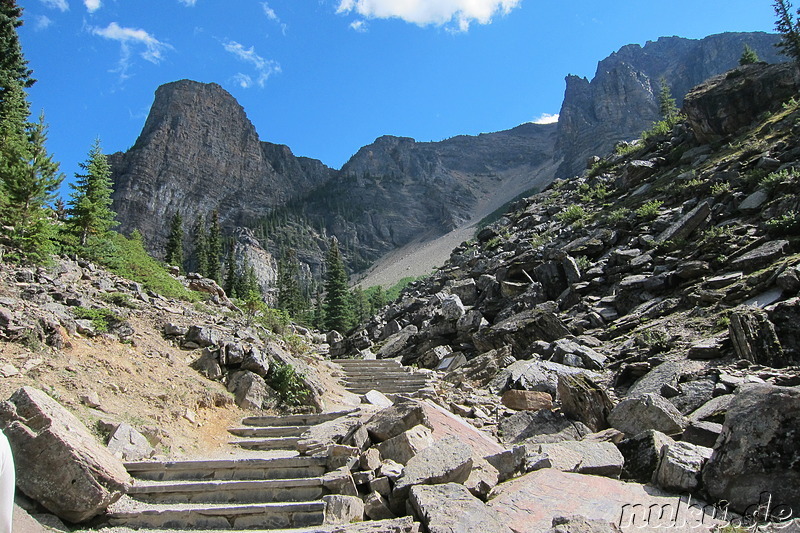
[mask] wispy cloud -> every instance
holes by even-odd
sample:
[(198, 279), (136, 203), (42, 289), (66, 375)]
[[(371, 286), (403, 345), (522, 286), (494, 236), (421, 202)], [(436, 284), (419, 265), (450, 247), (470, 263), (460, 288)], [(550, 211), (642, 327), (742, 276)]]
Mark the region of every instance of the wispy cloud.
[(144, 59), (157, 65), (162, 60), (166, 51), (172, 49), (170, 45), (162, 42), (146, 31), (142, 29), (123, 27), (113, 21), (106, 28), (90, 27), (89, 31), (93, 34), (120, 43), (121, 53), (118, 71), (122, 78), (127, 78), (127, 72), (129, 68), (134, 47), (142, 49), (139, 55)]
[(92, 13), (98, 10), (102, 5), (102, 4), (101, 0), (83, 0), (85, 6), (89, 13)]
[(533, 123), (538, 124), (550, 124), (558, 122), (559, 118), (559, 114), (554, 114), (544, 113), (532, 121)]
[(363, 20), (359, 19), (352, 22), (349, 26), (351, 29), (358, 32), (363, 33), (367, 32), (367, 24), (365, 20)]
[(264, 13), (269, 20), (279, 25), (281, 28), (283, 34), (286, 35), (287, 29), (287, 24), (283, 23), (280, 18), (274, 10), (269, 6), (268, 2), (260, 2)]
[(188, 7), (192, 7), (196, 5), (197, 0), (179, 0), (179, 2), (187, 6)]
[(67, 0), (40, 0), (43, 4), (50, 8), (57, 9), (63, 12), (69, 11), (69, 5)]
[[(257, 54), (254, 47), (247, 48), (235, 41), (227, 41), (222, 43), (225, 50), (233, 55), (239, 60), (252, 65), (256, 70), (255, 82), (259, 87), (263, 87), (270, 76), (281, 72), (281, 67), (276, 61), (265, 59)], [(252, 87), (253, 79), (248, 75), (240, 73), (234, 77), (241, 87), (246, 88)]]
[(40, 31), (44, 30), (51, 26), (53, 22), (50, 18), (44, 15), (40, 15), (36, 17), (35, 30)]
[(477, 22), (481, 24), (488, 24), (497, 13), (506, 14), (521, 4), (522, 0), (339, 0), (337, 12), (342, 13), (354, 12), (366, 18), (399, 18), (408, 22), (422, 26), (433, 25), (441, 26), (452, 24), (457, 31), (467, 31), (472, 22)]

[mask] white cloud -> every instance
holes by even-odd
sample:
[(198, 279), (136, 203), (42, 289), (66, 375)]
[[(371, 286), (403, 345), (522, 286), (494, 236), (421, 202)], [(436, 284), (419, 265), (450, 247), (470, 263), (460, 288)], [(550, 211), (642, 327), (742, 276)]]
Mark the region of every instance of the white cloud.
[[(247, 48), (235, 41), (228, 41), (223, 43), (224, 49), (243, 62), (249, 63), (256, 69), (256, 82), (259, 87), (263, 87), (270, 76), (281, 72), (281, 67), (276, 61), (265, 59), (256, 53), (254, 47)], [(244, 74), (237, 74), (236, 81), (244, 88), (249, 88), (250, 84), (245, 86), (242, 82)], [(252, 83), (252, 77), (249, 82)]]
[(120, 43), (121, 51), (119, 66), (116, 70), (124, 80), (127, 76), (127, 72), (130, 65), (130, 60), (133, 46), (144, 47), (140, 54), (142, 58), (157, 65), (162, 59), (165, 51), (172, 49), (170, 45), (160, 41), (143, 29), (121, 27), (115, 21), (104, 28), (92, 27), (88, 28), (91, 33)]
[(83, 0), (85, 6), (87, 10), (91, 13), (95, 12), (96, 11), (100, 8), (102, 4), (101, 0)]
[(365, 33), (367, 30), (367, 24), (365, 20), (357, 20), (352, 22), (349, 26), (353, 30), (361, 33)]
[(45, 30), (53, 24), (52, 20), (46, 16), (41, 15), (36, 17), (35, 29), (38, 31)]
[(421, 26), (454, 24), (458, 31), (467, 31), (471, 22), (475, 21), (481, 24), (488, 24), (497, 13), (506, 14), (521, 4), (522, 0), (339, 0), (337, 12), (342, 13), (349, 13), (353, 11), (364, 17), (371, 18), (399, 18), (405, 21)]
[(532, 121), (533, 123), (538, 124), (550, 124), (557, 123), (559, 119), (559, 114), (554, 114), (544, 113)]
[(267, 2), (262, 2), (261, 4), (264, 12), (268, 19), (277, 22), (281, 22), (275, 11), (271, 8)]
[(237, 84), (242, 88), (247, 89), (252, 86), (252, 77), (246, 74), (238, 73), (233, 77), (233, 81)]
[(69, 6), (67, 0), (41, 0), (43, 4), (44, 4), (48, 7), (55, 9), (59, 9), (60, 11), (65, 12), (69, 10)]
[(180, 0), (178, 1), (188, 7), (194, 7), (197, 1), (198, 0)]

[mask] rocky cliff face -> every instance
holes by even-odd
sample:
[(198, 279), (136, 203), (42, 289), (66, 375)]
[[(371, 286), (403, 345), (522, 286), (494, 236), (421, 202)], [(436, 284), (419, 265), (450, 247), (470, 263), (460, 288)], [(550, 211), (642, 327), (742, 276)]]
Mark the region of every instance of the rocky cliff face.
[(307, 191), (331, 178), (334, 172), (318, 161), (295, 157), (288, 147), (260, 142), (255, 129), (242, 108), (233, 97), (218, 85), (182, 80), (161, 86), (156, 92), (155, 100), (141, 135), (129, 152), (110, 155), (114, 180), (114, 206), (123, 231), (140, 230), (153, 251), (160, 250), (167, 237), (168, 222), (175, 212), (179, 212), (188, 228), (200, 214), (207, 219), (211, 211), (218, 210), (223, 225), (229, 229), (237, 225), (252, 225), (265, 211)]
[(657, 97), (661, 77), (666, 80), (680, 107), (683, 97), (691, 88), (709, 78), (729, 70), (737, 65), (745, 44), (754, 49), (763, 61), (774, 63), (786, 60), (773, 45), (779, 40), (777, 35), (762, 33), (724, 33), (697, 40), (674, 37), (664, 37), (643, 46), (629, 44), (599, 63), (595, 76), (591, 81), (575, 76), (567, 76), (565, 97), (560, 113), (558, 131), (557, 152), (563, 160), (556, 177), (565, 178), (578, 174), (584, 169), (588, 158), (608, 152), (617, 142), (635, 139), (655, 121), (660, 120)]

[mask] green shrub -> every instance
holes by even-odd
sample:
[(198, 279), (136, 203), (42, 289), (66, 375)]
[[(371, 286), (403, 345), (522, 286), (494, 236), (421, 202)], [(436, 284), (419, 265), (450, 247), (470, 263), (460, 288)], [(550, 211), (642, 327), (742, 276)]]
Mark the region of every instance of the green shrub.
[(714, 196), (720, 196), (727, 193), (731, 192), (732, 188), (729, 182), (723, 182), (712, 185), (711, 190), (711, 194)]
[(610, 224), (616, 224), (630, 216), (631, 210), (622, 206), (621, 208), (615, 209), (609, 212), (606, 216), (606, 221)]
[(131, 309), (138, 309), (138, 305), (132, 300), (130, 295), (126, 293), (104, 293), (100, 295), (100, 299), (106, 302), (110, 303), (119, 307), (123, 307)]
[(778, 188), (781, 184), (795, 182), (800, 174), (797, 169), (791, 168), (793, 169), (785, 169), (773, 172), (764, 177), (760, 182), (761, 186), (771, 192)]
[(117, 275), (139, 283), (146, 289), (170, 298), (176, 298), (192, 301), (200, 300), (198, 294), (188, 290), (177, 280), (170, 275), (164, 266), (149, 255), (145, 249), (140, 235), (136, 232), (129, 238), (115, 232), (110, 232), (103, 236), (89, 238), (86, 249), (82, 254), (88, 259), (101, 265)]
[(788, 211), (788, 212), (780, 216), (766, 222), (767, 230), (768, 233), (773, 236), (783, 236), (800, 235), (800, 214), (795, 211)]
[(669, 134), (674, 127), (685, 119), (685, 116), (680, 114), (676, 114), (662, 120), (654, 123), (651, 128), (642, 133), (642, 140), (646, 141), (654, 137), (660, 137)]
[(267, 384), (278, 393), (278, 395), (283, 403), (290, 406), (301, 406), (308, 396), (309, 392), (302, 373), (297, 372), (293, 365), (289, 364), (285, 364), (274, 360), (266, 377)]
[(276, 334), (283, 335), (291, 322), (290, 316), (285, 311), (278, 309), (270, 308), (265, 305), (259, 311), (253, 318), (257, 323)]
[(659, 200), (653, 200), (644, 204), (637, 209), (636, 213), (638, 217), (644, 220), (651, 220), (655, 219), (658, 215), (663, 202)]
[(614, 164), (610, 161), (605, 159), (600, 159), (589, 168), (588, 177), (595, 177), (612, 168)]
[(586, 211), (582, 206), (573, 204), (563, 211), (557, 214), (556, 213), (556, 218), (560, 221), (566, 224), (573, 224), (577, 222), (585, 220), (588, 216)]
[(80, 306), (72, 308), (73, 315), (77, 319), (83, 319), (90, 320), (95, 330), (102, 333), (108, 332), (111, 327), (121, 322), (121, 318), (112, 310), (107, 308), (87, 308)]
[(605, 183), (600, 183), (592, 187), (584, 183), (579, 186), (578, 191), (580, 200), (585, 203), (590, 203), (596, 200), (600, 201), (604, 200), (610, 196), (611, 192)]

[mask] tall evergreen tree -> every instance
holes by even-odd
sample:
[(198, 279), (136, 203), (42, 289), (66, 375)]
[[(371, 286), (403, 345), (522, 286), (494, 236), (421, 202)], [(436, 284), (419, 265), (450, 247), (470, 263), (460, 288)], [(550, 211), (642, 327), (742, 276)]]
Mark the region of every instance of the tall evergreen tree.
[(207, 239), (207, 233), (203, 216), (201, 214), (196, 221), (192, 230), (192, 237), (194, 252), (196, 263), (196, 271), (204, 276), (208, 276), (208, 262)]
[(673, 97), (669, 86), (665, 78), (661, 77), (659, 84), (659, 93), (658, 97), (659, 109), (659, 113), (664, 120), (670, 120), (677, 116), (678, 112), (676, 101)]
[(278, 292), (277, 307), (282, 310), (286, 311), (290, 316), (297, 318), (302, 312), (306, 310), (307, 306), (300, 287), (300, 274), (299, 263), (295, 249), (289, 249), (283, 258), (278, 262), (278, 275), (277, 284)]
[[(5, 203), (2, 207), (2, 224), (14, 228), (6, 236), (13, 247), (19, 250), (23, 257), (36, 262), (44, 261), (48, 255), (52, 226), (49, 217), (48, 204), (56, 198), (56, 192), (64, 176), (58, 172), (59, 165), (46, 151), (47, 128), (42, 115), (36, 124), (27, 124), (20, 132), (18, 120), (0, 121), (0, 141), (2, 145), (0, 152), (0, 182)], [(16, 101), (25, 94), (20, 87), (13, 87), (7, 92), (8, 100), (4, 110), (12, 114), (24, 111), (27, 106)]]
[(117, 215), (111, 208), (112, 201), (111, 196), (112, 191), (111, 172), (110, 164), (102, 151), (99, 139), (94, 142), (89, 152), (87, 162), (79, 164), (86, 174), (76, 174), (76, 182), (71, 184), (72, 192), (68, 212), (69, 216), (68, 223), (78, 235), (82, 246), (85, 246), (90, 235), (102, 235), (118, 223), (113, 218)]
[(780, 47), (782, 53), (800, 63), (800, 21), (797, 21), (792, 13), (793, 7), (789, 0), (775, 0), (773, 6), (777, 19), (775, 25), (776, 30), (781, 34), (781, 40), (776, 46)]
[(183, 269), (183, 222), (180, 213), (176, 212), (171, 219), (170, 232), (166, 246), (165, 253), (165, 262), (170, 265), (177, 266)]
[(742, 66), (759, 62), (760, 60), (757, 54), (748, 44), (744, 44), (743, 53), (739, 60), (739, 65)]
[(237, 297), (236, 291), (238, 284), (237, 280), (238, 276), (236, 270), (236, 263), (233, 255), (233, 251), (232, 249), (228, 256), (226, 262), (226, 273), (222, 284), (223, 289), (229, 297)]
[(207, 271), (206, 276), (214, 280), (219, 284), (221, 281), (221, 266), (220, 262), (222, 251), (222, 243), (221, 230), (219, 220), (219, 214), (217, 210), (213, 210), (211, 217), (211, 221), (207, 241)]
[(358, 323), (362, 322), (370, 317), (370, 307), (368, 299), (364, 291), (361, 287), (357, 286), (351, 292), (351, 306), (353, 313), (353, 319)]
[[(7, 115), (6, 106), (8, 101), (14, 98), (9, 92), (16, 88), (24, 90), (31, 87), (35, 81), (31, 76), (32, 72), (27, 66), (27, 62), (24, 58), (18, 35), (17, 30), (23, 23), (21, 19), (22, 9), (16, 5), (15, 0), (0, 0), (0, 117)], [(25, 121), (28, 115), (26, 108)]]
[(382, 287), (378, 284), (373, 290), (369, 297), (370, 309), (370, 314), (374, 315), (382, 308), (386, 305), (386, 294)]
[(350, 305), (350, 296), (348, 288), (348, 278), (339, 249), (337, 238), (332, 236), (325, 262), (326, 269), (324, 285), (325, 290), (324, 311), (324, 324), (326, 329), (338, 331), (344, 333), (349, 330), (352, 320), (352, 313)]

